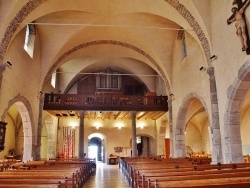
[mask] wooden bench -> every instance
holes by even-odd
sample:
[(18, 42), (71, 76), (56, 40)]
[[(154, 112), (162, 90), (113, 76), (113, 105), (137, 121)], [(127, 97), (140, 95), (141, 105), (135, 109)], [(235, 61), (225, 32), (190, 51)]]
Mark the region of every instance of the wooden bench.
[(75, 187), (82, 187), (89, 177), (95, 170), (95, 165), (91, 162), (73, 160), (75, 161), (58, 161), (53, 164), (49, 164), (45, 161), (32, 161), (25, 163), (18, 163), (12, 164), (10, 170), (5, 170), (0, 173), (0, 186), (5, 185), (9, 187), (13, 186), (14, 187), (21, 184), (30, 187), (31, 184), (34, 187), (39, 187), (35, 185), (39, 185), (41, 187), (68, 187), (66, 188)]
[(237, 177), (233, 178), (229, 178), (209, 179), (198, 179), (192, 180), (172, 181), (157, 181), (156, 179), (153, 185), (149, 185), (150, 188), (175, 188), (179, 187), (184, 188), (191, 188), (189, 187), (196, 188), (200, 187), (205, 188), (223, 188), (249, 188), (250, 186), (250, 177)]
[[(211, 159), (209, 158), (205, 158), (190, 160), (188, 160), (193, 162), (191, 163), (184, 159), (177, 160), (173, 160), (163, 159), (165, 160), (157, 159), (158, 160), (143, 158), (145, 159), (138, 159), (138, 158), (134, 160), (130, 158), (121, 161), (121, 166), (122, 170), (126, 177), (130, 182), (130, 187), (147, 187), (151, 188), (162, 187), (228, 187), (248, 187), (250, 182), (250, 163), (223, 164), (210, 165)], [(198, 163), (197, 160), (203, 161)], [(197, 184), (201, 183), (201, 185)]]
[[(187, 175), (175, 176), (171, 176), (167, 177), (166, 175), (161, 177), (153, 177), (155, 178), (153, 182), (156, 182), (159, 184), (163, 182), (164, 183), (164, 182), (169, 183), (167, 182), (172, 182), (176, 181), (176, 184), (180, 184), (183, 185), (185, 181), (194, 180), (201, 180), (205, 181), (208, 179), (229, 179), (238, 178), (243, 178), (248, 177), (250, 180), (250, 171), (246, 172), (233, 172), (229, 173), (225, 172), (224, 173), (206, 174), (206, 173), (195, 175)], [(152, 180), (150, 180), (150, 177), (146, 177), (144, 181), (142, 181), (142, 186), (140, 187), (145, 187), (145, 185), (149, 185), (147, 187), (151, 188), (155, 188), (156, 187), (156, 183), (153, 184), (153, 187), (152, 184)]]

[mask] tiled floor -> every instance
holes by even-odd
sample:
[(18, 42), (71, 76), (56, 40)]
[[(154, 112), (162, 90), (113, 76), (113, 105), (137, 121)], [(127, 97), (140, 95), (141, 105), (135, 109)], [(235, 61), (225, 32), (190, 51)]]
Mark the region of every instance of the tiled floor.
[(124, 176), (120, 170), (118, 165), (110, 165), (103, 163), (97, 163), (96, 174), (93, 175), (86, 183), (83, 187), (84, 188), (129, 188), (129, 185)]

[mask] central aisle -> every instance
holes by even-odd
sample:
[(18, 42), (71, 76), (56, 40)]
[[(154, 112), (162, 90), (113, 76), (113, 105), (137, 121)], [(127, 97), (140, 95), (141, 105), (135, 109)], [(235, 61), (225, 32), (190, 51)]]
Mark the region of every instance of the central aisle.
[(90, 178), (83, 187), (84, 188), (128, 188), (129, 186), (128, 182), (126, 181), (125, 177), (120, 170), (118, 165), (110, 165), (103, 163), (97, 162), (96, 170), (96, 174), (92, 175)]

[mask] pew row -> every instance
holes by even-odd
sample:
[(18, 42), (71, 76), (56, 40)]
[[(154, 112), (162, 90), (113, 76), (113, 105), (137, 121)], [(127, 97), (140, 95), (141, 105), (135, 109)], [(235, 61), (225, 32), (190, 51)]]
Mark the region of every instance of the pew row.
[(16, 163), (12, 164), (8, 170), (3, 170), (0, 174), (0, 187), (20, 187), (21, 184), (23, 188), (24, 187), (53, 187), (68, 188), (80, 188), (95, 171), (95, 163), (91, 162), (87, 160), (83, 160), (65, 161), (66, 160), (60, 161), (61, 160), (54, 161), (48, 160), (50, 161), (31, 161), (24, 163)]
[(123, 172), (126, 177), (130, 182), (130, 187), (139, 188), (145, 188), (184, 187), (228, 187), (226, 188), (235, 187), (248, 187), (250, 180), (250, 163), (225, 164), (220, 164), (212, 165), (205, 163), (201, 164), (191, 163), (193, 164), (183, 162), (182, 158), (178, 164), (178, 159), (166, 162), (155, 163), (150, 160), (146, 159), (128, 159), (127, 161), (123, 161), (120, 165)]

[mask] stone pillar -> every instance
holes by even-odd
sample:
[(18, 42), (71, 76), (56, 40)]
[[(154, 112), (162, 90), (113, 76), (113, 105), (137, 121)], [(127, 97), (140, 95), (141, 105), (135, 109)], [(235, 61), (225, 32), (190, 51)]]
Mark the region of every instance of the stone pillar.
[[(239, 107), (244, 101), (246, 90), (245, 84), (241, 84), (243, 88), (239, 88), (231, 87), (228, 91), (227, 96), (230, 96), (231, 92), (235, 94), (234, 98), (228, 98), (229, 107), (226, 112), (224, 119), (224, 123), (225, 143), (225, 153), (224, 151), (225, 157), (225, 163), (240, 163), (244, 162), (243, 155), (242, 144), (240, 126), (240, 109)], [(250, 79), (246, 81), (248, 83)]]
[(1, 137), (0, 144), (0, 152), (4, 150), (5, 146), (5, 139), (6, 127), (7, 123), (2, 121), (0, 121), (0, 139)]
[(132, 157), (137, 157), (138, 155), (137, 149), (136, 134), (136, 112), (134, 111), (131, 112), (132, 128), (131, 127), (132, 131)]
[(175, 157), (186, 157), (186, 152), (185, 137), (185, 130), (183, 129), (175, 129)]
[(79, 158), (83, 158), (85, 157), (84, 154), (84, 111), (80, 111), (80, 117), (79, 132)]
[(42, 116), (43, 106), (44, 100), (42, 96), (39, 101), (39, 108), (38, 123), (37, 139), (37, 143), (36, 148), (34, 145), (33, 148), (33, 152), (35, 149), (35, 154), (33, 155), (36, 155), (32, 157), (34, 157), (34, 160), (40, 160), (41, 142), (42, 126)]
[(170, 136), (170, 153), (169, 157), (173, 157), (174, 155), (174, 136), (173, 125), (173, 121), (172, 106), (172, 100), (173, 99), (169, 98), (168, 103), (169, 118), (169, 122)]
[(212, 164), (222, 163), (223, 159), (222, 153), (221, 138), (221, 134), (219, 120), (219, 113), (218, 104), (217, 93), (216, 82), (214, 72), (214, 67), (209, 67), (207, 70), (208, 75), (209, 73), (210, 87), (211, 104), (212, 118), (211, 130), (212, 138)]
[(1, 89), (2, 78), (4, 76), (2, 74), (5, 69), (6, 65), (2, 63), (0, 63), (0, 91)]

